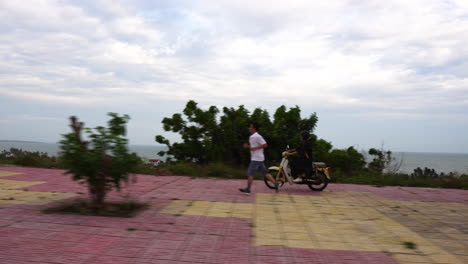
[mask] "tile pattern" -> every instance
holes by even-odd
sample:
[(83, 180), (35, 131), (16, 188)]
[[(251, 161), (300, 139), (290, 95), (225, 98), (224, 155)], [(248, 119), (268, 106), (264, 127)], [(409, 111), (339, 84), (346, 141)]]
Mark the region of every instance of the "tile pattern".
[[(76, 196), (76, 194), (67, 193), (45, 192), (39, 192), (29, 191), (28, 187), (35, 185), (43, 184), (48, 182), (40, 181), (25, 181), (4, 179), (0, 179), (0, 204), (46, 204), (50, 202), (56, 201), (69, 198)], [(22, 174), (17, 172), (0, 171), (0, 177), (10, 176)]]
[[(122, 193), (114, 192), (109, 194), (110, 201), (129, 198), (145, 200), (151, 203), (151, 208), (132, 218), (114, 218), (66, 215), (41, 214), (38, 210), (51, 205), (34, 203), (12, 204), (0, 203), (0, 263), (233, 263), (468, 263), (468, 256), (466, 250), (468, 232), (466, 223), (468, 191), (392, 187), (378, 188), (370, 186), (332, 184), (322, 193), (312, 192), (303, 186), (285, 186), (279, 195), (275, 195), (260, 182), (253, 184), (256, 195), (246, 196), (239, 193), (237, 188), (244, 185), (245, 181), (233, 180), (193, 179), (186, 177), (159, 177), (138, 175), (136, 183), (129, 184)], [(54, 192), (75, 194), (79, 197), (86, 197), (86, 189), (63, 175), (64, 171), (40, 169), (8, 167), (0, 171), (11, 171), (17, 174), (1, 174), (1, 180), (24, 181), (29, 182), (28, 192)], [(416, 249), (410, 250), (400, 244), (403, 240), (416, 243)], [(25, 188), (21, 186), (9, 186), (15, 191)]]
[[(169, 214), (220, 217), (228, 217), (252, 219), (256, 246), (278, 246), (294, 248), (367, 251), (372, 252), (389, 252), (394, 258), (403, 262), (412, 261), (419, 261), (426, 263), (440, 259), (451, 259), (450, 263), (458, 261), (456, 257), (444, 249), (454, 249), (445, 247), (432, 239), (421, 235), (391, 218), (391, 213), (386, 216), (377, 208), (416, 208), (428, 212), (439, 212), (442, 205), (453, 211), (458, 210), (458, 214), (453, 213), (449, 216), (461, 215), (468, 212), (467, 207), (461, 204), (452, 204), (391, 201), (370, 193), (350, 192), (330, 192), (320, 197), (314, 196), (302, 196), (278, 194), (257, 194), (255, 204), (180, 200), (174, 201), (159, 212)], [(456, 248), (462, 257), (466, 254), (467, 242), (465, 236), (455, 229), (443, 229), (458, 235), (459, 242), (445, 240), (446, 244)], [(416, 245), (416, 249), (408, 249), (404, 242), (410, 242)], [(412, 222), (414, 226), (419, 223), (420, 218), (415, 217)], [(461, 218), (459, 223), (463, 223)]]

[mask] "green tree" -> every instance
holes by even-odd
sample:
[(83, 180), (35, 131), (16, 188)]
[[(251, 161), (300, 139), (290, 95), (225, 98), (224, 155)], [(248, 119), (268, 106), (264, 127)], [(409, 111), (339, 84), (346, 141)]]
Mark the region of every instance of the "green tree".
[(218, 147), (222, 149), (223, 156), (216, 161), (223, 162), (227, 162), (233, 165), (246, 164), (249, 158), (249, 152), (240, 147), (243, 143), (247, 143), (247, 141), (249, 134), (246, 128), (248, 125), (250, 119), (249, 111), (242, 105), (237, 108), (233, 108), (223, 107), (223, 116), (220, 117), (220, 122), (219, 126), (221, 135), (220, 136), (222, 140)]
[(288, 109), (284, 106), (279, 107), (274, 114), (274, 120), (272, 121), (268, 112), (258, 107), (251, 113), (242, 105), (236, 108), (230, 107), (224, 107), (222, 113), (213, 105), (207, 110), (200, 109), (195, 101), (189, 101), (182, 114), (176, 113), (170, 118), (164, 118), (162, 122), (165, 131), (177, 133), (181, 136), (182, 142), (172, 143), (160, 134), (155, 137), (156, 141), (167, 146), (168, 150), (158, 153), (162, 155), (166, 154), (179, 161), (190, 161), (199, 163), (216, 162), (225, 162), (237, 165), (242, 164), (247, 164), (250, 153), (241, 147), (243, 143), (247, 143), (249, 135), (247, 129), (248, 124), (253, 121), (259, 123), (260, 127), (259, 131), (267, 141), (269, 146), (266, 150), (266, 157), (279, 157), (286, 145), (295, 146), (300, 145), (299, 138), (300, 132), (306, 130), (312, 132), (316, 125), (318, 119), (315, 113), (306, 118), (301, 117), (301, 112), (298, 106)]
[(316, 161), (322, 161), (328, 163), (329, 163), (330, 159), (329, 156), (331, 151), (333, 147), (331, 143), (323, 139), (318, 139), (320, 140), (316, 140), (313, 149), (313, 156)]
[(392, 156), (392, 152), (390, 151), (385, 151), (382, 146), (382, 148), (381, 149), (377, 149), (373, 148), (369, 149), (368, 153), (374, 157), (370, 163), (368, 164), (368, 168), (372, 171), (382, 174), (385, 168), (389, 168), (394, 159)]
[(329, 162), (331, 167), (340, 169), (342, 171), (346, 174), (351, 174), (362, 170), (366, 164), (364, 156), (360, 153), (353, 147), (350, 147), (346, 149), (336, 149), (332, 150), (329, 154)]
[[(63, 166), (67, 169), (67, 173), (73, 175), (73, 180), (77, 181), (87, 186), (92, 202), (98, 206), (102, 205), (106, 196), (107, 192), (115, 188), (120, 191), (121, 183), (128, 180), (129, 173), (140, 161), (138, 156), (134, 153), (129, 153), (128, 146), (128, 140), (124, 137), (126, 134), (126, 124), (130, 118), (128, 115), (120, 116), (114, 113), (109, 113), (110, 118), (107, 127), (99, 126), (93, 129), (88, 128), (84, 128), (84, 123), (79, 121), (75, 116), (70, 117), (72, 133), (64, 134), (60, 144)], [(85, 131), (90, 141), (85, 141), (82, 137), (82, 131)]]
[(161, 155), (167, 154), (177, 160), (182, 160), (200, 163), (206, 163), (211, 157), (215, 157), (220, 154), (216, 146), (222, 140), (219, 136), (220, 131), (217, 123), (216, 116), (219, 112), (218, 108), (214, 106), (209, 107), (206, 111), (202, 110), (195, 101), (190, 100), (186, 105), (183, 111), (185, 119), (178, 113), (174, 114), (171, 118), (164, 118), (162, 121), (164, 130), (180, 134), (183, 141), (182, 143), (171, 143), (161, 135), (157, 135), (155, 139), (158, 143), (166, 145), (169, 150), (158, 153)]

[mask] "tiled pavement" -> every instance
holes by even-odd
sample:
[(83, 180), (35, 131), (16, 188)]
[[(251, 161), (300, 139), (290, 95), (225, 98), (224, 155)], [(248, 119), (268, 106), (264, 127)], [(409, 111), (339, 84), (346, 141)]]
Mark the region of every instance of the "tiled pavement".
[[(331, 184), (323, 193), (312, 192), (305, 186), (285, 186), (279, 194), (274, 194), (260, 182), (254, 184), (255, 195), (247, 196), (240, 194), (237, 189), (244, 185), (246, 181), (230, 180), (194, 179), (186, 177), (159, 177), (138, 175), (136, 183), (131, 184), (121, 193), (111, 193), (108, 199), (117, 200), (130, 198), (149, 201), (152, 207), (133, 218), (114, 218), (66, 215), (41, 214), (39, 210), (64, 200), (87, 196), (85, 188), (72, 181), (59, 170), (54, 170), (8, 167), (0, 167), (0, 263), (114, 263), (326, 263), (468, 263), (468, 191), (443, 189), (387, 187), (381, 188), (368, 186)], [(411, 250), (404, 246), (403, 242), (414, 242), (417, 248)]]

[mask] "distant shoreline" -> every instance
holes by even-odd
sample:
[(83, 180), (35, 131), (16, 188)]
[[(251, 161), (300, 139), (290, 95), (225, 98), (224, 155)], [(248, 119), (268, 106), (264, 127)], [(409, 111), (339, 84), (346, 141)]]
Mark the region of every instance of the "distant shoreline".
[[(15, 140), (0, 140), (0, 142), (18, 143), (42, 143), (46, 144), (45, 142), (31, 141)], [(51, 143), (54, 144), (56, 143)]]
[[(433, 154), (436, 155), (440, 154), (461, 155), (467, 155), (468, 153), (468, 152), (432, 152), (412, 151), (396, 151), (390, 150), (395, 154), (416, 154), (429, 155)], [(37, 141), (17, 140), (0, 140), (0, 142), (7, 143), (29, 143), (50, 144), (58, 144), (58, 142), (43, 142)], [(159, 147), (166, 148), (166, 146), (158, 144), (153, 145), (151, 144), (130, 144), (132, 143), (128, 144), (131, 146), (146, 147)]]

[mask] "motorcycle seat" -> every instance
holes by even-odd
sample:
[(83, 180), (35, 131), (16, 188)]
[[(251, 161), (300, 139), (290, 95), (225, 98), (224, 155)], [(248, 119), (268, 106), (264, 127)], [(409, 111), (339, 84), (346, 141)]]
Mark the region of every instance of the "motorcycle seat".
[(326, 168), (326, 163), (322, 162), (312, 162), (312, 166), (315, 168)]

